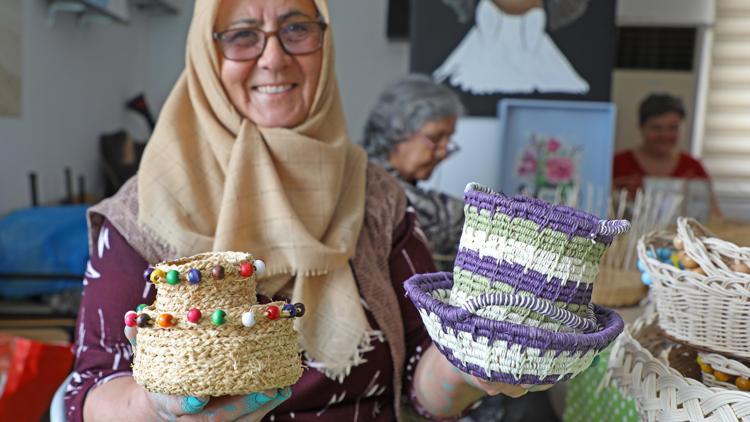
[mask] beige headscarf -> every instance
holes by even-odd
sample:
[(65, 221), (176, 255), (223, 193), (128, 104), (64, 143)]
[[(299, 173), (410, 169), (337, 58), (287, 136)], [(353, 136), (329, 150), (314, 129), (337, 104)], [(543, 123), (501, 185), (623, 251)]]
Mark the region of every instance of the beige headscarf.
[[(331, 376), (340, 376), (359, 360), (360, 344), (366, 343), (369, 327), (349, 263), (354, 253), (364, 214), (366, 153), (348, 140), (334, 69), (332, 34), (330, 30), (325, 33), (322, 70), (313, 105), (305, 122), (296, 128), (260, 128), (239, 113), (231, 103), (220, 81), (219, 52), (211, 38), (220, 0), (197, 0), (187, 42), (186, 67), (162, 110), (158, 124), (145, 152), (138, 176), (139, 222), (182, 256), (208, 251), (238, 250), (250, 252), (266, 261), (268, 281), (259, 283), (259, 290), (268, 295), (277, 293), (290, 278), (294, 277), (293, 300), (305, 303), (309, 313), (297, 321), (301, 344), (306, 353)], [(324, 21), (330, 22), (327, 0), (314, 0)]]

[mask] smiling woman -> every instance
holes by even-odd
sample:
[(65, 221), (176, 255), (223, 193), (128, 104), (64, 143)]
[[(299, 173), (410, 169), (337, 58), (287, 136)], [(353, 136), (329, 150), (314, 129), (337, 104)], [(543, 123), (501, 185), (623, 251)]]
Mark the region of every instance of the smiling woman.
[[(432, 344), (416, 310), (405, 297), (403, 282), (415, 273), (435, 270), (400, 185), (375, 165), (368, 165), (365, 152), (348, 139), (334, 71), (328, 6), (326, 0), (197, 0), (188, 38), (186, 68), (167, 100), (141, 163), (140, 172), (113, 197), (91, 208), (89, 216), (91, 246), (102, 236), (110, 248), (100, 253), (92, 249), (90, 266), (100, 276), (87, 282), (79, 315), (75, 370), (66, 396), (69, 420), (187, 420), (259, 420), (270, 414), (276, 420), (398, 420), (403, 397), (427, 416), (455, 416), (486, 394), (524, 395), (524, 387), (484, 383), (455, 369)], [(140, 276), (147, 265), (208, 251), (246, 251), (263, 258), (267, 268), (258, 284), (258, 292), (269, 298), (305, 303), (308, 312), (294, 323), (307, 368), (299, 382), (289, 389), (253, 393), (245, 397), (175, 397), (150, 393), (133, 381), (131, 341), (137, 344), (137, 328), (123, 329), (122, 315), (155, 298), (151, 284)], [(442, 133), (423, 133), (441, 151), (451, 125)], [(203, 359), (188, 346), (188, 353), (173, 353), (172, 359)]]
[(291, 0), (275, 1), (266, 6), (264, 1), (225, 0), (228, 4), (220, 9), (216, 24), (220, 31), (214, 34), (223, 52), (221, 64), (221, 80), (233, 105), (244, 115), (261, 127), (294, 127), (305, 119), (314, 99), (320, 74), (323, 54), (321, 50), (325, 25), (320, 19), (313, 1), (302, 2)]

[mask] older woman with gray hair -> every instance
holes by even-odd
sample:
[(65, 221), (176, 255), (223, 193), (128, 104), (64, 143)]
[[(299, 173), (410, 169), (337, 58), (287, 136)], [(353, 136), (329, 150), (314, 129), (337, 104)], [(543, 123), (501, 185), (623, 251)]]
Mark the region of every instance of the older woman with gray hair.
[(457, 120), (464, 112), (464, 107), (458, 97), (450, 88), (436, 83), (428, 76), (412, 74), (390, 85), (381, 95), (371, 112), (365, 127), (363, 145), (371, 159), (382, 166), (401, 183), (433, 248), (433, 254), (440, 270), (452, 270), (453, 260), (456, 254), (463, 223), (463, 201), (443, 193), (420, 188), (417, 183), (428, 179), (437, 165), (459, 148), (451, 140)]

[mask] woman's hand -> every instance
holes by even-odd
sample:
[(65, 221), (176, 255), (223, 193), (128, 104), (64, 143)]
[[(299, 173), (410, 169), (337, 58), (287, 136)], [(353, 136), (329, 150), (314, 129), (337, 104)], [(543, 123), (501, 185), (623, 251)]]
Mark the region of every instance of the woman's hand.
[[(123, 386), (133, 392), (129, 396), (135, 400), (128, 400), (128, 404), (132, 404), (141, 407), (136, 409), (136, 414), (143, 415), (149, 420), (179, 421), (259, 421), (291, 396), (291, 389), (287, 388), (278, 390), (274, 389), (242, 396), (228, 396), (215, 398), (201, 397), (184, 397), (167, 395), (148, 392), (140, 386), (136, 384), (131, 377), (116, 379), (92, 391), (92, 395), (109, 384), (128, 384), (117, 387), (119, 391)], [(125, 335), (134, 347), (137, 341), (137, 327), (125, 327)]]

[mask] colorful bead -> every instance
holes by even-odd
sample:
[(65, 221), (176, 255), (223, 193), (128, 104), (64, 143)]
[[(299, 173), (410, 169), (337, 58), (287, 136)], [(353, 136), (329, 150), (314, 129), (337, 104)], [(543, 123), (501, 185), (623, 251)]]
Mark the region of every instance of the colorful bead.
[(148, 282), (148, 281), (152, 280), (150, 278), (152, 271), (153, 273), (154, 268), (150, 267), (148, 267), (145, 271), (144, 269), (143, 277), (144, 275), (144, 280)]
[(718, 371), (714, 371), (713, 375), (718, 381), (723, 382), (729, 382), (732, 377), (731, 375)]
[(259, 259), (258, 259), (253, 262), (253, 266), (255, 271), (258, 275), (262, 275), (266, 271), (266, 267), (265, 262)]
[(164, 279), (166, 277), (166, 273), (162, 270), (158, 269), (154, 269), (151, 273), (149, 277), (151, 282), (155, 284), (158, 284), (160, 279)]
[(219, 309), (212, 314), (212, 321), (214, 325), (221, 325), (225, 323), (225, 320), (226, 314), (223, 310)]
[(174, 323), (174, 319), (172, 315), (167, 313), (163, 313), (158, 316), (157, 322), (159, 326), (165, 328), (170, 327), (175, 324)]
[(220, 280), (224, 278), (225, 274), (224, 268), (220, 265), (215, 265), (212, 269), (211, 273), (214, 280)]
[(239, 272), (242, 277), (251, 277), (253, 273), (254, 270), (252, 264), (251, 264), (247, 262), (243, 262), (240, 264), (240, 268)]
[(129, 327), (134, 327), (138, 324), (136, 324), (137, 313), (133, 311), (129, 311), (125, 314), (124, 319), (125, 325)]
[(297, 303), (294, 305), (296, 312), (296, 317), (303, 317), (306, 311), (305, 305), (302, 303)]
[(190, 269), (187, 276), (189, 283), (194, 284), (198, 284), (201, 280), (201, 274), (199, 270), (192, 268), (194, 269)]
[(197, 324), (201, 320), (202, 316), (202, 314), (200, 310), (196, 308), (193, 308), (188, 311), (187, 315), (187, 319), (190, 323)]
[(136, 309), (136, 312), (140, 313), (144, 309), (148, 306), (145, 304), (139, 304)]
[(644, 285), (649, 286), (652, 284), (652, 281), (648, 272), (643, 272), (641, 275), (641, 281), (642, 281)]
[(175, 270), (171, 270), (167, 273), (166, 277), (168, 285), (177, 285), (180, 281), (179, 272)]
[(255, 313), (251, 311), (243, 313), (241, 318), (243, 326), (250, 328), (250, 327), (254, 326), (256, 321), (255, 318)]
[(284, 304), (282, 308), (282, 312), (292, 318), (296, 316), (296, 310), (293, 304)]
[(266, 317), (270, 320), (275, 320), (279, 318), (280, 316), (280, 309), (276, 306), (268, 306), (265, 311), (264, 313)]
[(640, 272), (645, 272), (646, 270), (646, 269), (642, 261), (640, 260), (641, 259), (637, 260), (637, 267)]
[(670, 259), (672, 252), (672, 250), (668, 248), (658, 248), (657, 250), (657, 254), (660, 261), (666, 261)]
[(147, 327), (150, 324), (151, 320), (150, 316), (148, 314), (142, 313), (144, 314), (139, 314), (136, 320), (137, 326), (141, 328)]
[(735, 381), (735, 384), (740, 390), (745, 391), (750, 391), (750, 379), (743, 377), (739, 376)]

